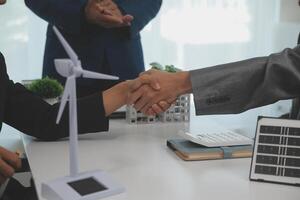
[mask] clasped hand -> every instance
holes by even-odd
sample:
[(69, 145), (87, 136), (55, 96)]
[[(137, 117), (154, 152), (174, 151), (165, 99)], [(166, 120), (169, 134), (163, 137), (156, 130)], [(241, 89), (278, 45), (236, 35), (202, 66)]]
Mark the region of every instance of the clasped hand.
[(183, 72), (171, 73), (155, 70), (150, 70), (140, 74), (139, 78), (129, 81), (129, 88), (130, 92), (128, 93), (127, 104), (129, 105), (133, 105), (136, 110), (141, 112), (147, 115), (153, 115), (158, 114), (165, 111), (169, 108), (179, 95), (189, 92), (189, 90), (185, 83), (187, 79), (189, 80), (189, 76), (188, 72)]
[(113, 28), (118, 27), (129, 26), (130, 25), (132, 20), (133, 20), (133, 16), (129, 15), (123, 15), (119, 8), (118, 7), (114, 2), (113, 0), (89, 0), (85, 8), (85, 16), (88, 22), (99, 25), (106, 28)]

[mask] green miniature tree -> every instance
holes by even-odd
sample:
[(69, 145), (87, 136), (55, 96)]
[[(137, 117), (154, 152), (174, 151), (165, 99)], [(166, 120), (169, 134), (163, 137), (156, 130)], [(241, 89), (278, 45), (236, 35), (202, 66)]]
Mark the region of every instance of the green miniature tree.
[(61, 95), (63, 91), (63, 87), (57, 80), (49, 78), (50, 77), (45, 77), (45, 78), (33, 81), (30, 85), (27, 86), (28, 89), (32, 92), (45, 99), (50, 98), (55, 98)]
[(151, 69), (154, 69), (168, 72), (173, 73), (180, 71), (181, 71), (181, 70), (177, 68), (173, 65), (165, 65), (165, 67), (163, 67), (160, 63), (156, 62), (152, 62), (154, 63), (150, 63)]
[(169, 72), (174, 73), (178, 71), (179, 70), (175, 68), (174, 65), (166, 65), (165, 67), (165, 71)]

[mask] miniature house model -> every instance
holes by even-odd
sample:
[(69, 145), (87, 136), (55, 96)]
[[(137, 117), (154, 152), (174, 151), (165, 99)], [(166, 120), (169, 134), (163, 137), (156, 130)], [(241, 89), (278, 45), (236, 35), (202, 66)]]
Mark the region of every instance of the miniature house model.
[(137, 112), (133, 106), (127, 106), (126, 109), (126, 119), (128, 123), (133, 124), (147, 123), (164, 122), (188, 122), (190, 119), (190, 94), (186, 94), (188, 95), (183, 95), (178, 97), (173, 105), (165, 112), (156, 116), (147, 116), (140, 112)]

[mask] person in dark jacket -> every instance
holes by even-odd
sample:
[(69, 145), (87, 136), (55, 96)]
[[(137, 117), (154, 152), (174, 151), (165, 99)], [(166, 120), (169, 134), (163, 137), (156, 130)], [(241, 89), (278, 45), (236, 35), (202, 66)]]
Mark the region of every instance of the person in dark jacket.
[[(67, 58), (66, 54), (53, 31), (51, 26), (56, 25), (81, 59), (82, 65), (87, 70), (119, 76), (121, 80), (124, 80), (136, 78), (144, 69), (144, 61), (140, 35), (140, 31), (156, 16), (161, 6), (162, 0), (64, 0), (25, 0), (26, 5), (37, 15), (49, 23), (44, 54), (43, 77), (48, 76), (56, 79), (63, 83), (64, 81), (55, 70), (53, 59), (58, 58)], [(108, 88), (96, 80), (90, 80), (78, 79), (78, 96), (83, 96)]]

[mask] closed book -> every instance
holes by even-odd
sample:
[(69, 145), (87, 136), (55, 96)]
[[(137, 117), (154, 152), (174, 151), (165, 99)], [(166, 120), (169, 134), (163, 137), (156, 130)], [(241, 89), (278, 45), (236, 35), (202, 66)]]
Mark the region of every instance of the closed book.
[(251, 145), (239, 145), (235, 146), (217, 147), (207, 147), (188, 141), (190, 140), (182, 139), (169, 139), (171, 140), (167, 140), (167, 146), (175, 152), (177, 156), (178, 156), (182, 159), (187, 161), (200, 160), (226, 159), (231, 158), (241, 158), (250, 157), (252, 156), (253, 146)]

